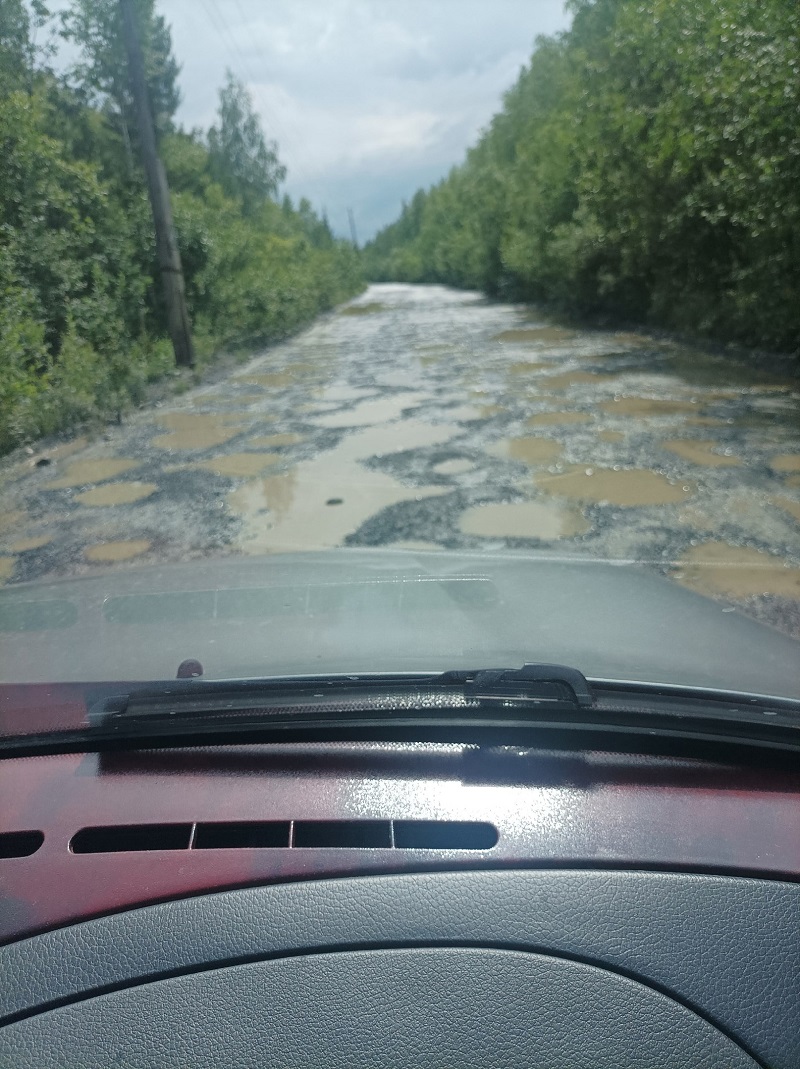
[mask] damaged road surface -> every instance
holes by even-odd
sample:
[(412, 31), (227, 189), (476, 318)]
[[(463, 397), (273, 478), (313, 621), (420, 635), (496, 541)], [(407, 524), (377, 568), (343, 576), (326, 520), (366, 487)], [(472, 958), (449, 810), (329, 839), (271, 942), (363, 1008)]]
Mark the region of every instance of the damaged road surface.
[(225, 378), (138, 413), (99, 437), (39, 444), (32, 455), (15, 455), (2, 465), (4, 511), (0, 518), (0, 579), (7, 584), (95, 574), (114, 566), (325, 549), (339, 546), (390, 547), (420, 553), (448, 548), (494, 553), (513, 551), (635, 563), (800, 637), (800, 428), (796, 366), (704, 350), (645, 335), (554, 327), (525, 306), (495, 305), (476, 295), (433, 286), (380, 285), (295, 338), (264, 353)]

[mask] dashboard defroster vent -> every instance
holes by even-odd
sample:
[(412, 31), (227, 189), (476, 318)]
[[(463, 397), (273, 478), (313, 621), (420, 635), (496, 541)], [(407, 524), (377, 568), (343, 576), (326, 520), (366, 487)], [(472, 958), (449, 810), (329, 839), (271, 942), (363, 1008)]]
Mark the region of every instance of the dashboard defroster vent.
[(489, 850), (497, 844), (498, 834), (494, 825), (485, 822), (389, 820), (337, 821), (273, 821), (127, 825), (83, 828), (72, 837), (69, 848), (76, 854), (163, 850), (246, 849), (302, 849), (465, 850)]
[(0, 859), (18, 858), (31, 856), (41, 847), (44, 841), (44, 833), (35, 829), (31, 831), (20, 831), (0, 834)]

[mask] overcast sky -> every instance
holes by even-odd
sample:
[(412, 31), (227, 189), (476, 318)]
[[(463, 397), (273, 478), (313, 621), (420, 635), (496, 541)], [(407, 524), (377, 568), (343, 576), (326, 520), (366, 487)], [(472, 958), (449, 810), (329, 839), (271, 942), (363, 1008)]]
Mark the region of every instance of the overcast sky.
[(267, 134), (278, 141), (281, 158), (289, 169), (285, 189), (296, 199), (307, 195), (317, 209), (325, 209), (337, 234), (347, 233), (347, 207), (352, 207), (362, 242), (398, 215), (402, 200), (442, 177), (459, 160), (498, 107), (502, 96), (530, 55), (536, 35), (567, 28), (563, 0), (156, 0), (156, 6), (172, 27), (174, 50), (182, 67), (180, 81), (183, 100), (177, 119), (186, 127), (211, 125), (226, 67), (230, 67), (249, 86)]

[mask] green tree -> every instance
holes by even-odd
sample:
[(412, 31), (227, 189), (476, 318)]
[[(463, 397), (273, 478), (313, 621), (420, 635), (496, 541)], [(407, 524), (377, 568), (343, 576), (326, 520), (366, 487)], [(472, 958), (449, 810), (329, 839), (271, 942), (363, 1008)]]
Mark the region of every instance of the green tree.
[[(119, 0), (72, 0), (71, 6), (62, 14), (62, 34), (79, 47), (80, 57), (70, 70), (68, 80), (78, 91), (84, 103), (101, 110), (120, 133), (132, 161), (131, 143), (138, 137), (136, 113), (130, 90)], [(170, 30), (163, 17), (155, 13), (154, 0), (134, 0), (134, 10), (145, 62), (146, 79), (157, 132), (161, 135), (172, 129), (173, 119), (180, 101), (177, 80), (180, 68), (173, 54)]]
[(221, 90), (217, 124), (210, 129), (208, 136), (210, 173), (230, 197), (240, 198), (246, 213), (252, 213), (264, 200), (275, 196), (286, 173), (278, 158), (276, 142), (266, 140), (250, 94), (243, 83), (228, 69), (225, 84)]

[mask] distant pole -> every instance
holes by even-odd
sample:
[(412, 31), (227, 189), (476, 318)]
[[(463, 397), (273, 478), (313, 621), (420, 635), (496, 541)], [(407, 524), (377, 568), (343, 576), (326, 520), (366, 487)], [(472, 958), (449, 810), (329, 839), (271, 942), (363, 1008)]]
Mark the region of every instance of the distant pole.
[(148, 96), (143, 56), (131, 0), (119, 0), (122, 15), (131, 89), (135, 104), (139, 129), (142, 163), (145, 171), (155, 230), (157, 253), (167, 311), (168, 325), (177, 366), (193, 367), (195, 362), (180, 255), (175, 236), (166, 173), (157, 152), (154, 124)]
[(352, 209), (348, 208), (347, 210), (351, 235), (352, 244), (355, 249), (358, 250), (358, 241), (356, 228), (354, 214)]

